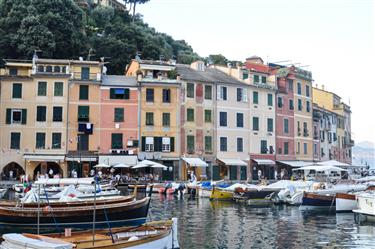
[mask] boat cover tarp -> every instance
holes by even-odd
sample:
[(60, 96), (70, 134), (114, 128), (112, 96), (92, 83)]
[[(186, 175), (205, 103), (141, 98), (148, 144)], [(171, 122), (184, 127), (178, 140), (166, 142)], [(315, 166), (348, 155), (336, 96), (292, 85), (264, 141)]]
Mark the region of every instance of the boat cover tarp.
[(265, 187), (265, 188), (270, 189), (285, 189), (290, 187), (291, 186), (298, 188), (308, 187), (312, 185), (313, 183), (313, 181), (297, 181), (285, 180), (281, 180), (274, 183), (270, 184), (266, 186)]
[(52, 240), (48, 242), (42, 240), (29, 238), (21, 234), (13, 233), (9, 234), (4, 234), (3, 237), (4, 241), (2, 244), (5, 248), (18, 249), (41, 249), (39, 248), (48, 249), (72, 249), (73, 245), (69, 243), (66, 243), (62, 241), (61, 242), (53, 241)]
[(236, 183), (224, 189), (229, 191), (233, 191), (237, 188), (248, 189), (255, 189), (260, 190), (265, 186), (261, 186), (250, 184), (244, 184)]
[(95, 183), (94, 178), (48, 178), (50, 179), (39, 178), (35, 183), (35, 184), (50, 185), (91, 185)]

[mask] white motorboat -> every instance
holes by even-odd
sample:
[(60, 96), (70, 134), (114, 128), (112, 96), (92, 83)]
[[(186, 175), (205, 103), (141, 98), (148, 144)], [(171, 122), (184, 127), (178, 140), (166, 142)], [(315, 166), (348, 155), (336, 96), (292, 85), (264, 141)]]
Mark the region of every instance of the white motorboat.
[(357, 205), (357, 209), (352, 210), (355, 214), (358, 222), (359, 221), (366, 220), (371, 221), (375, 221), (375, 192), (373, 191), (369, 191), (361, 193), (360, 193), (356, 195)]

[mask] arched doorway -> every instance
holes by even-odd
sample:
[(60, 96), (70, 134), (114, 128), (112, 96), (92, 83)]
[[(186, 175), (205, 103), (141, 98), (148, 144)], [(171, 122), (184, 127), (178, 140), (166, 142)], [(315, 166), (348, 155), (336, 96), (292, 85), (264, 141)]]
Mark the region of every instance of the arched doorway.
[(25, 174), (25, 172), (24, 170), (18, 163), (14, 162), (9, 162), (3, 169), (1, 175), (1, 179), (4, 180), (17, 180), (19, 179), (21, 175)]
[(53, 171), (53, 175), (60, 174), (58, 175), (63, 176), (63, 171), (60, 166), (60, 165), (54, 162), (42, 162), (35, 168), (33, 173), (35, 178), (38, 174), (39, 173), (40, 175), (49, 174), (51, 170)]

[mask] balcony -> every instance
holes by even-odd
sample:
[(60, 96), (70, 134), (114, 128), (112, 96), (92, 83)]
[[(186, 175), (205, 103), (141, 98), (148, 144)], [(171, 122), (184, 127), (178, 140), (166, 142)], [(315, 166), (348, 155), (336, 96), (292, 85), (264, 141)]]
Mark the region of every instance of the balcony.
[(74, 72), (72, 75), (72, 79), (82, 81), (101, 81), (101, 74), (99, 73), (88, 73)]

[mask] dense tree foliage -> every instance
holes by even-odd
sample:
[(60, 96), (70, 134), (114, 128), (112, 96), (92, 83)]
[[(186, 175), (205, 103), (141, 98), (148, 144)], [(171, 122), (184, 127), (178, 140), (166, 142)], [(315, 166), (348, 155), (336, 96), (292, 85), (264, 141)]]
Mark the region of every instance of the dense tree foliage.
[[(91, 8), (82, 9), (76, 5), (74, 1), (70, 0), (0, 0), (0, 58), (30, 59), (35, 50), (41, 50), (40, 56), (54, 58), (77, 58), (81, 56), (87, 58), (91, 50), (89, 59), (94, 60), (104, 57), (108, 64), (108, 73), (117, 74), (122, 74), (126, 65), (138, 53), (144, 59), (158, 59), (162, 56), (165, 60), (174, 58), (180, 63), (189, 63), (200, 58), (184, 40), (175, 40), (169, 35), (157, 32), (151, 27), (144, 23), (140, 15), (131, 16), (127, 11), (122, 11), (110, 8), (91, 6)], [(144, 0), (138, 1), (132, 0), (126, 2), (138, 4), (148, 2)]]

